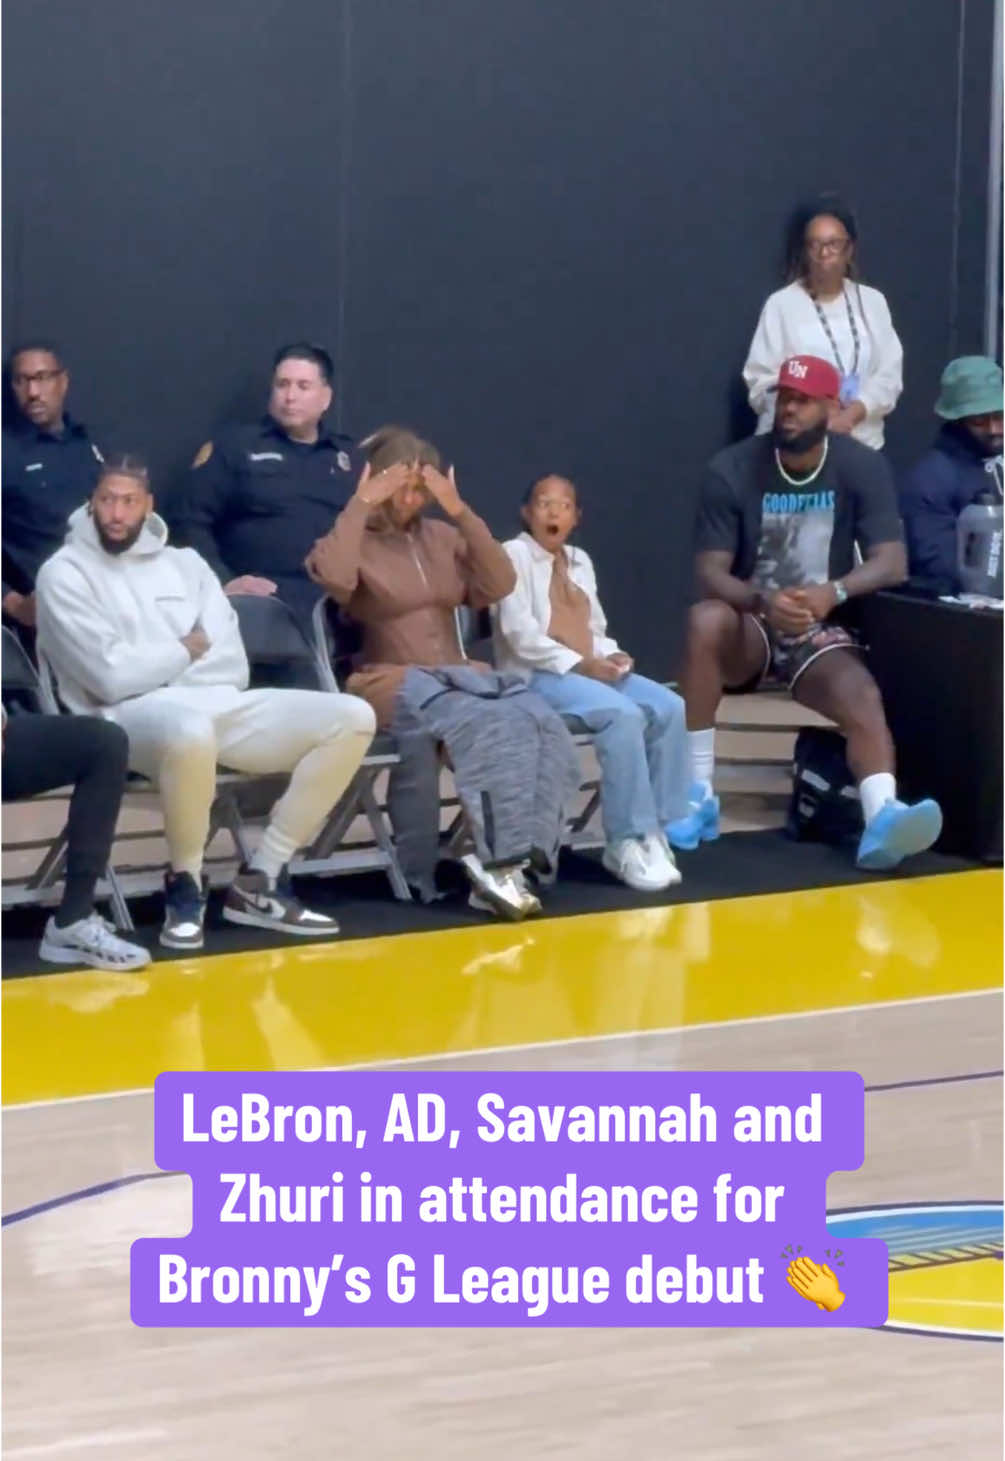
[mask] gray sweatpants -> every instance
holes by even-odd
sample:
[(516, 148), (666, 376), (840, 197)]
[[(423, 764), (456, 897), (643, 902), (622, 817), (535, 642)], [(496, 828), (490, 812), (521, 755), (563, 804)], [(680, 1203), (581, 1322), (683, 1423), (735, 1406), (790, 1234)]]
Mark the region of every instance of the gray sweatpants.
[(389, 786), (389, 810), (405, 877), (428, 897), (438, 849), (439, 814), (437, 746), (443, 743), (452, 767), (458, 795), (476, 854), (488, 868), (532, 860), (546, 871), (554, 870), (570, 806), (581, 781), (578, 753), (572, 736), (559, 716), (518, 677), (453, 666), (430, 670), (410, 669), (398, 693), (392, 727), (403, 758)]

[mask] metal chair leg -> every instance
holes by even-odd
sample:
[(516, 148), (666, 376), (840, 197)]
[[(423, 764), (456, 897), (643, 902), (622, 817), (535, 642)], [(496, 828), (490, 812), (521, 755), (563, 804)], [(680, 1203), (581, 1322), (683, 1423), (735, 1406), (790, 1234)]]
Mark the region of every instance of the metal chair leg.
[(402, 871), (392, 837), (389, 832), (382, 812), (373, 791), (373, 778), (360, 787), (359, 798), (360, 806), (369, 823), (377, 844), (387, 860), (386, 872), (396, 899), (403, 901), (412, 901), (412, 893)]
[(377, 772), (374, 768), (361, 767), (320, 832), (309, 852), (311, 860), (325, 860), (337, 850), (352, 823), (360, 813), (363, 788), (372, 784)]
[(50, 845), (42, 860), (26, 883), (26, 887), (32, 890), (46, 888), (59, 880), (65, 860), (67, 845), (67, 836), (65, 827)]
[(245, 836), (243, 821), (234, 796), (230, 795), (219, 798), (219, 822), (217, 828), (210, 834), (215, 836), (215, 830), (226, 830), (231, 837), (241, 863), (245, 865), (249, 862), (252, 855), (252, 849)]
[(121, 883), (114, 869), (110, 865), (106, 870), (106, 878), (109, 885), (109, 898), (115, 924), (120, 931), (127, 932), (135, 932), (135, 926), (130, 914)]

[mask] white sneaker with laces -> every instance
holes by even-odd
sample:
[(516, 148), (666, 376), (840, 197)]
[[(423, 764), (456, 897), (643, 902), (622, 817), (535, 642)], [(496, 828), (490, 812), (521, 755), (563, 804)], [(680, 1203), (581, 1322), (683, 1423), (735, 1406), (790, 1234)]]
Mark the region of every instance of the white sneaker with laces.
[(655, 892), (665, 890), (674, 880), (674, 871), (662, 856), (657, 860), (646, 841), (635, 838), (628, 838), (618, 844), (605, 848), (602, 859), (603, 865), (614, 876), (636, 891), (645, 892)]
[(151, 955), (147, 949), (124, 940), (115, 933), (113, 926), (100, 917), (96, 912), (64, 928), (57, 927), (54, 918), (48, 919), (38, 956), (46, 962), (68, 965), (84, 964), (99, 969), (114, 971), (125, 971), (144, 967), (150, 963)]
[(340, 926), (334, 917), (306, 908), (293, 893), (286, 868), (275, 881), (263, 871), (242, 867), (225, 894), (222, 916), (224, 920), (237, 925), (257, 927), (302, 937), (332, 938), (340, 934)]
[(666, 837), (663, 833), (657, 832), (650, 835), (646, 840), (646, 845), (652, 864), (657, 867), (661, 864), (665, 866), (668, 879), (667, 886), (675, 885), (682, 882), (682, 875)]

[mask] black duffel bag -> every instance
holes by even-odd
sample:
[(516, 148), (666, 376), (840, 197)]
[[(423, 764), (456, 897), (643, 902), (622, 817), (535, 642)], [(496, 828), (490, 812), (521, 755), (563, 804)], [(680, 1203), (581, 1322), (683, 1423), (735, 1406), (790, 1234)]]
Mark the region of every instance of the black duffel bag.
[(793, 839), (842, 846), (860, 839), (863, 823), (858, 789), (847, 763), (845, 739), (839, 732), (821, 727), (803, 727), (797, 736), (793, 761), (793, 787), (786, 824), (787, 834)]

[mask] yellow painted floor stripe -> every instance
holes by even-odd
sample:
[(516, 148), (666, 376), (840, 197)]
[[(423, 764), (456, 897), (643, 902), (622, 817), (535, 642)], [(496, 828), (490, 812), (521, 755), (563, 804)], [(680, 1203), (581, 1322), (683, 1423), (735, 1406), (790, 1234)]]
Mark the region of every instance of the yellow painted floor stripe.
[(810, 891), (545, 920), (515, 926), (495, 924), (168, 962), (134, 974), (82, 972), (9, 980), (2, 987), (4, 1104), (77, 1097), (150, 1086), (167, 1069), (272, 1069), (344, 1065), (725, 1022), (990, 989), (1002, 985), (1002, 872), (991, 869), (935, 878), (865, 883)]
[(1003, 1284), (1002, 1262), (998, 1259), (985, 1259), (969, 1263), (949, 1264), (935, 1268), (890, 1275), (890, 1319), (900, 1324), (924, 1328), (930, 1326), (955, 1330), (967, 1334), (1002, 1334)]

